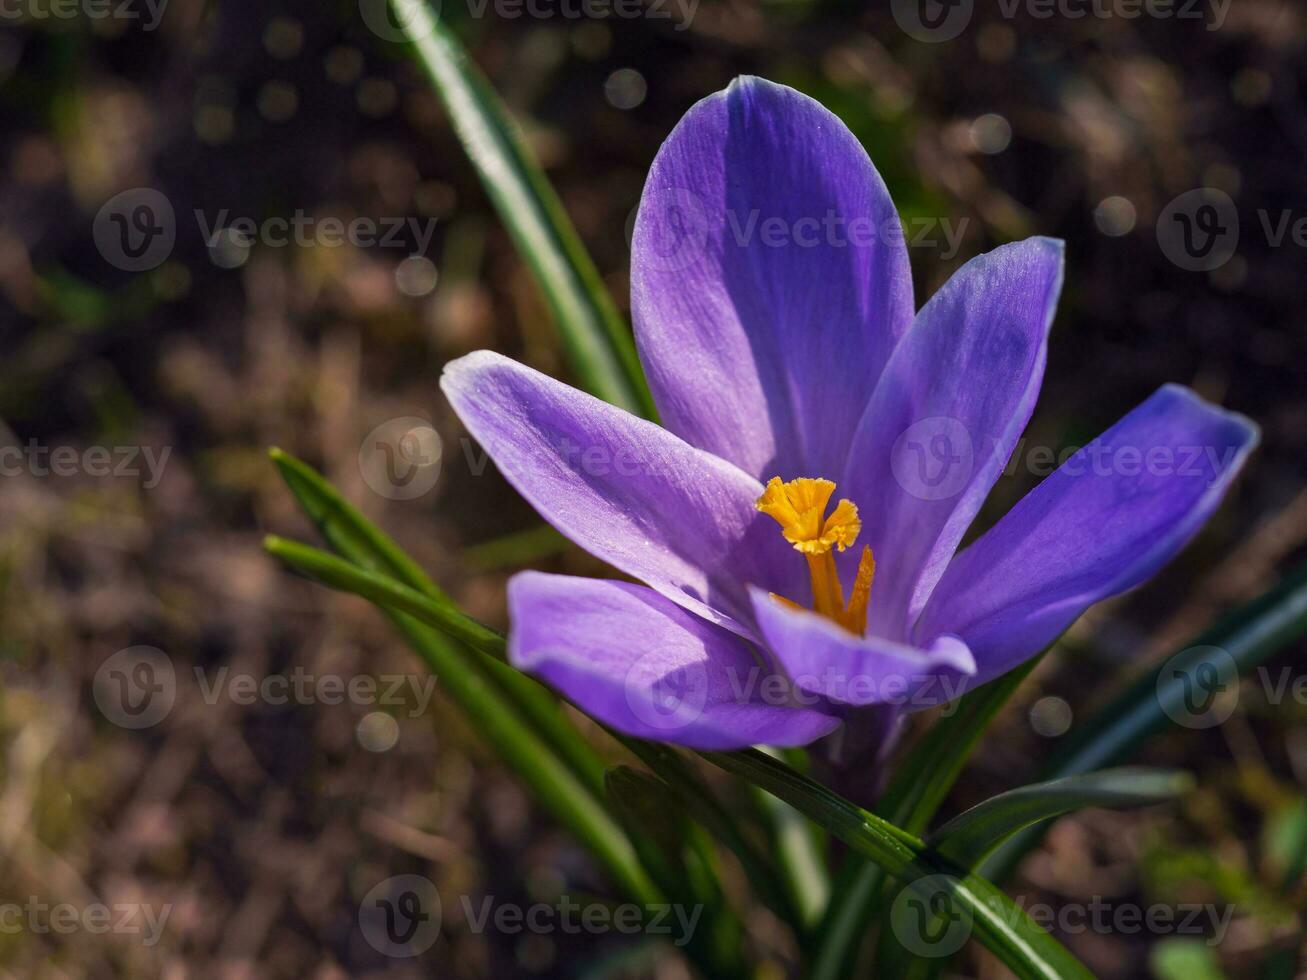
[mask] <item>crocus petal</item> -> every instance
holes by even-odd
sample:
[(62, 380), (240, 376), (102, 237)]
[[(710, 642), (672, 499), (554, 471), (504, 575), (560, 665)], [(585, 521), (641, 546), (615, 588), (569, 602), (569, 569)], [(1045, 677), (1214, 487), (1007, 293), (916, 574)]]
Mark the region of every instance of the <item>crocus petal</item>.
[(1047, 646), (1089, 606), (1140, 584), (1174, 556), (1211, 515), (1258, 439), (1258, 428), (1246, 418), (1207, 404), (1189, 389), (1168, 384), (1096, 440), (1080, 450), (951, 563), (932, 595), (915, 632), (919, 638), (946, 632), (964, 637), (979, 663), (976, 684), (999, 675)]
[(511, 579), (508, 590), (512, 626), (508, 652), (514, 666), (543, 678), (585, 712), (628, 735), (708, 750), (731, 750), (756, 745), (802, 746), (832, 731), (840, 722), (828, 713), (792, 705), (777, 695), (779, 686), (763, 682), (770, 675), (753, 656), (752, 648), (737, 636), (692, 615), (650, 589), (636, 584), (525, 572)]
[(871, 545), (877, 564), (867, 632), (902, 639), (1006, 463), (1033, 410), (1045, 367), (1048, 335), (1062, 281), (1063, 247), (1059, 240), (1036, 238), (1008, 245), (971, 260), (927, 303), (894, 353), (872, 397), (855, 435), (841, 492), (860, 506), (865, 544)]
[(855, 635), (822, 615), (781, 602), (756, 588), (752, 592), (758, 625), (770, 652), (798, 690), (845, 705), (925, 706), (948, 699), (963, 687), (963, 679), (975, 673), (975, 664), (968, 646), (955, 636), (939, 636), (924, 650), (876, 637)]
[(762, 485), (733, 465), (688, 445), (666, 430), (497, 354), (483, 350), (448, 364), (440, 383), (458, 415), (510, 483), (560, 532), (598, 557), (712, 621), (749, 635), (751, 614), (744, 584), (753, 580), (798, 598), (807, 595), (802, 566), (769, 519), (754, 509)]
[(632, 312), (639, 349), (663, 423), (690, 443), (730, 460), (756, 477), (832, 476), (842, 469), (852, 433), (883, 366), (913, 316), (912, 288), (902, 229), (887, 190), (859, 142), (836, 116), (806, 95), (761, 79), (746, 77), (693, 106), (665, 142), (649, 172), (634, 229), (631, 266)]

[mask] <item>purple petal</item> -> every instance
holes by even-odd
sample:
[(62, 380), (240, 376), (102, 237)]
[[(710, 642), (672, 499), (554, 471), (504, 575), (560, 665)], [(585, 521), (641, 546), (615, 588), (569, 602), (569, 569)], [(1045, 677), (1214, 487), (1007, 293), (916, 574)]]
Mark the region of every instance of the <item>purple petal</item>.
[(650, 589), (635, 584), (525, 572), (511, 579), (508, 591), (512, 626), (508, 652), (514, 666), (543, 678), (584, 711), (628, 735), (708, 750), (731, 750), (759, 744), (782, 746), (804, 745), (831, 732), (840, 721), (821, 711), (791, 705), (779, 692), (744, 640), (687, 612)]
[(1074, 456), (1023, 499), (1000, 522), (954, 560), (935, 589), (915, 631), (918, 638), (947, 633), (963, 636), (980, 664), (976, 684), (995, 677), (1046, 647), (1089, 606), (1140, 584), (1174, 556), (1211, 515), (1257, 441), (1258, 428), (1246, 418), (1207, 404), (1189, 389), (1168, 384)]
[(750, 636), (751, 611), (744, 586), (751, 580), (788, 595), (807, 596), (806, 570), (769, 520), (754, 509), (763, 487), (733, 465), (690, 446), (663, 429), (495, 353), (481, 351), (448, 364), (440, 383), (458, 415), (512, 485), (559, 531), (596, 556), (710, 620)]
[(752, 590), (756, 619), (769, 649), (795, 686), (803, 691), (841, 704), (860, 706), (871, 705), (924, 706), (948, 699), (963, 688), (963, 679), (975, 673), (975, 664), (967, 645), (956, 637), (939, 636), (924, 650), (872, 636), (857, 636), (815, 612), (786, 605), (758, 589)]
[(730, 460), (758, 478), (836, 475), (842, 470), (851, 435), (892, 348), (913, 315), (911, 280), (901, 226), (886, 189), (859, 142), (837, 117), (808, 96), (758, 78), (745, 77), (695, 105), (672, 132), (653, 162), (641, 202), (632, 242), (632, 309), (639, 350), (664, 424), (692, 444)]
[(1062, 281), (1063, 245), (1052, 239), (1036, 238), (1008, 245), (966, 263), (924, 307), (891, 358), (854, 437), (844, 484), (838, 491), (860, 505), (865, 543), (872, 546), (878, 569), (869, 612), (869, 633), (903, 638), (1009, 458), (1033, 410), (1044, 371), (1048, 333)]

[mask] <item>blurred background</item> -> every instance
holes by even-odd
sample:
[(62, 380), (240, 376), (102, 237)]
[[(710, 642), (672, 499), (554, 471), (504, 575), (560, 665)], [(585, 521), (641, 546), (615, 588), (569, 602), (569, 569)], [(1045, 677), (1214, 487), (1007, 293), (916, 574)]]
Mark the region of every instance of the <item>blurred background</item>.
[[(371, 607), (293, 577), (260, 551), (264, 532), (313, 538), (265, 455), (276, 444), (318, 465), (365, 513), (398, 538), (475, 615), (503, 627), (505, 577), (524, 566), (591, 575), (599, 565), (547, 532), (468, 440), (435, 386), (446, 360), (488, 346), (567, 379), (556, 331), (424, 77), (368, 1), (7, 0), (0, 14), (0, 463), (0, 900), (24, 911), (0, 922), (0, 977), (688, 977), (671, 947), (618, 935), (508, 934), (471, 921), (484, 899), (523, 905), (606, 888), (584, 853), (534, 806)], [(945, 815), (1028, 779), (1078, 719), (1236, 604), (1265, 591), (1307, 553), (1307, 213), (1306, 10), (1291, 0), (970, 4), (672, 1), (630, 6), (445, 0), (443, 12), (519, 119), (620, 306), (627, 309), (628, 234), (646, 170), (661, 141), (692, 103), (747, 72), (799, 87), (837, 112), (865, 144), (908, 223), (919, 302), (968, 257), (1011, 239), (1041, 233), (1067, 239), (1067, 277), (1042, 398), (1028, 434), (980, 522), (983, 526), (1042, 476), (1031, 449), (1080, 445), (1165, 381), (1181, 382), (1261, 423), (1264, 443), (1210, 528), (1153, 584), (1085, 616), (1010, 703), (945, 807)], [(1101, 977), (1307, 977), (1303, 940), (1307, 853), (1307, 711), (1302, 644), (1245, 683), (1225, 725), (1158, 738), (1141, 760), (1195, 771), (1201, 788), (1177, 806), (1063, 818), (1009, 886), (1030, 906), (1196, 904), (1227, 918), (1222, 933), (1059, 927), (1054, 931)], [(445, 901), (440, 938), (418, 959), (387, 958), (358, 928), (358, 905), (379, 880), (409, 872), (431, 878)], [(171, 682), (160, 716), (126, 715), (106, 692), (109, 657), (145, 646)], [(51, 928), (31, 904), (136, 908), (139, 929)], [(748, 914), (748, 941), (772, 978), (795, 974), (793, 943), (761, 908)], [(1174, 214), (1211, 205), (1221, 217), (1199, 249), (1166, 235)], [(407, 432), (414, 467), (397, 479), (377, 448)], [(954, 965), (967, 976), (1005, 976), (992, 958), (972, 949)], [(153, 235), (163, 199), (173, 233)], [(329, 686), (373, 679), (372, 695)]]

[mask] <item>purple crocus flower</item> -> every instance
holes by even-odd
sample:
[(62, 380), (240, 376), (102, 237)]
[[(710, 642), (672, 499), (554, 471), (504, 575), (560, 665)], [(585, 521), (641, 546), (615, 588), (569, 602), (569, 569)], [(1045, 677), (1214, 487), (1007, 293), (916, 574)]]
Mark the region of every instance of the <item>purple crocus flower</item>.
[(1205, 403), (1185, 387), (1165, 386), (1071, 458), (959, 555), (958, 545), (1011, 454), (1032, 412), (1044, 370), (1047, 338), (1062, 279), (1062, 243), (1041, 237), (1001, 247), (968, 263), (916, 314), (905, 244), (888, 191), (861, 146), (840, 120), (807, 96), (761, 79), (744, 78), (694, 106), (659, 150), (644, 191), (633, 238), (632, 303), (636, 340), (663, 425), (643, 420), (492, 352), (480, 351), (449, 364), (441, 382), (456, 411), (511, 484), (561, 533), (641, 584), (525, 572), (510, 581), (510, 658), (598, 719), (628, 734), (705, 749), (805, 745), (875, 706), (917, 707), (940, 702), (999, 675), (1045, 648), (1090, 605), (1142, 583), (1178, 552), (1212, 513), (1258, 438), (1253, 423)]

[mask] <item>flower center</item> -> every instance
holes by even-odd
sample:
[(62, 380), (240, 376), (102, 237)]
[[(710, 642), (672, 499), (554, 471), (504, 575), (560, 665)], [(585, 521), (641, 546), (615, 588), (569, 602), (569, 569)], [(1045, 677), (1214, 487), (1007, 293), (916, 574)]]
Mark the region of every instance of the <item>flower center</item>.
[[(826, 479), (801, 478), (787, 482), (773, 476), (756, 504), (757, 508), (777, 521), (786, 540), (806, 558), (811, 576), (814, 610), (858, 635), (865, 633), (869, 597), (876, 564), (869, 546), (864, 547), (849, 600), (846, 605), (832, 549), (843, 551), (855, 542), (862, 526), (856, 506), (848, 499), (840, 499), (829, 516), (825, 511), (837, 485)], [(797, 605), (784, 597), (776, 596), (782, 601)]]

